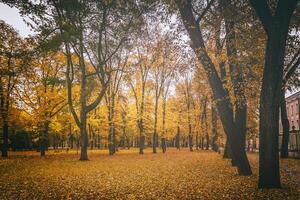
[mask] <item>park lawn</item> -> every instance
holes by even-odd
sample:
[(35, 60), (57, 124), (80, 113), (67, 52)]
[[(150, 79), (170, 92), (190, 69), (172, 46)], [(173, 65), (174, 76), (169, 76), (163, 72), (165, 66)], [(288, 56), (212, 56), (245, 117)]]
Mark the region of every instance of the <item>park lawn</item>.
[(220, 154), (209, 151), (193, 151), (168, 149), (167, 154), (158, 153), (152, 155), (150, 147), (143, 155), (138, 155), (138, 149), (122, 150), (113, 156), (108, 156), (105, 150), (94, 150), (89, 152), (90, 161), (79, 161), (76, 151), (47, 152), (46, 158), (40, 158), (37, 152), (23, 152), (11, 153), (9, 159), (0, 159), (0, 199), (100, 199), (208, 199), (300, 199), (300, 160), (288, 159), (281, 161), (281, 172), (283, 189), (259, 190), (257, 186), (258, 174), (258, 154), (248, 154), (253, 169), (254, 175), (247, 177), (238, 176), (228, 160), (224, 160)]

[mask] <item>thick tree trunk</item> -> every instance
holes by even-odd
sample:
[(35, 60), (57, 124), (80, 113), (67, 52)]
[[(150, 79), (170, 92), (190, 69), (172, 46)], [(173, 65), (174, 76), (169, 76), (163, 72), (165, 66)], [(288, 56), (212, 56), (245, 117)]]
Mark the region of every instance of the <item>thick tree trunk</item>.
[(144, 154), (144, 150), (143, 152), (144, 149), (144, 145), (145, 137), (144, 135), (140, 135), (139, 148), (139, 154)]
[(288, 152), (289, 134), (289, 122), (287, 114), (286, 104), (285, 95), (285, 91), (286, 90), (282, 89), (281, 94), (280, 110), (281, 116), (281, 120), (283, 132), (282, 138), (281, 153), (281, 158), (287, 158), (288, 156)]
[(3, 121), (2, 131), (3, 129), (3, 140), (2, 151), (1, 149), (2, 153), (2, 157), (8, 157), (8, 130), (9, 132), (8, 127), (9, 127), (8, 125), (8, 121), (9, 120), (5, 119)]
[(81, 122), (80, 133), (81, 145), (80, 160), (83, 161), (88, 160), (87, 150), (88, 148), (88, 137), (86, 123), (86, 114), (83, 114), (82, 112), (81, 117)]
[(113, 139), (113, 134), (112, 136), (111, 130), (109, 130), (108, 139), (108, 145), (109, 155), (113, 155), (114, 154)]
[(226, 139), (226, 143), (225, 144), (223, 158), (226, 159), (232, 159), (232, 155), (230, 146), (228, 140), (229, 139)]
[(114, 102), (115, 100), (113, 94), (111, 94), (111, 88), (109, 88), (109, 92), (108, 93), (109, 97), (107, 98), (107, 102), (108, 116), (109, 124), (108, 143), (109, 155), (111, 155), (115, 154), (116, 150), (116, 144), (114, 119)]
[(161, 144), (163, 153), (167, 152), (166, 151), (166, 140), (163, 136), (163, 138), (161, 138)]
[(116, 132), (114, 122), (113, 124), (113, 131), (112, 129), (113, 133), (112, 131), (113, 141), (113, 151), (114, 155), (118, 150), (118, 146), (119, 147), (117, 143)]
[(267, 41), (265, 55), (265, 60), (260, 99), (260, 105), (259, 112), (260, 110), (259, 137), (260, 140), (259, 145), (259, 177), (258, 188), (281, 188), (279, 162), (278, 141), (279, 109), (281, 98), (281, 92), (283, 77), (283, 68), (286, 44), (286, 43), (291, 17), (299, 1), (300, 0), (279, 1), (273, 15), (271, 12), (268, 4), (266, 1), (256, 0), (250, 0), (251, 5), (255, 10), (267, 34)]
[(40, 140), (41, 138), (40, 145), (40, 154), (42, 157), (45, 156), (45, 153), (47, 149), (48, 139), (48, 138), (49, 122), (44, 122), (43, 126), (43, 130), (41, 131), (41, 135)]
[(263, 80), (260, 99), (260, 126), (259, 130), (260, 134), (259, 153), (259, 188), (280, 188), (281, 186), (280, 180), (279, 163), (278, 140), (278, 134), (279, 130), (278, 128), (281, 88), (283, 68), (283, 59), (284, 55), (285, 41), (280, 40), (279, 29), (277, 33), (270, 34), (267, 42), (265, 67), (264, 69)]
[(252, 173), (249, 162), (246, 155), (245, 151), (241, 152), (241, 149), (243, 149), (242, 144), (238, 137), (239, 133), (235, 125), (232, 104), (231, 104), (228, 91), (223, 87), (222, 82), (219, 77), (215, 67), (206, 50), (204, 42), (200, 28), (198, 23), (197, 23), (192, 11), (192, 6), (190, 2), (184, 3), (178, 0), (177, 3), (180, 13), (182, 19), (185, 27), (189, 35), (192, 42), (191, 46), (205, 70), (208, 78), (209, 83), (212, 88), (214, 98), (217, 102), (217, 106), (224, 129), (232, 148), (232, 152), (233, 158), (237, 161), (238, 173), (241, 175), (251, 175)]
[[(231, 81), (233, 83), (233, 87), (235, 98), (236, 99), (234, 103), (235, 108), (234, 121), (238, 132), (238, 136), (242, 145), (240, 151), (245, 151), (245, 138), (246, 134), (247, 116), (247, 104), (244, 89), (244, 81), (243, 72), (242, 68), (238, 62), (237, 48), (236, 43), (235, 20), (235, 8), (232, 4), (231, 0), (221, 0), (220, 3), (223, 8), (224, 12), (225, 27), (226, 33), (226, 47), (228, 59)], [(232, 160), (232, 163), (235, 164), (235, 160)]]
[(206, 137), (206, 145), (205, 149), (208, 150), (209, 150), (209, 142), (210, 144), (208, 132), (207, 130)]

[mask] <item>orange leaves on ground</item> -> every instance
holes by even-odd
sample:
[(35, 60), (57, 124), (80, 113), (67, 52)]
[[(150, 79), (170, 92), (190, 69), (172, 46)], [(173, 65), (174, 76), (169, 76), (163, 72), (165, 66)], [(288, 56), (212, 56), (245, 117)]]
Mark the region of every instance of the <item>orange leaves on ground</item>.
[(167, 154), (150, 154), (151, 149), (146, 149), (145, 155), (138, 155), (138, 149), (132, 150), (121, 150), (114, 156), (108, 156), (106, 150), (98, 150), (90, 151), (90, 161), (84, 162), (79, 161), (75, 151), (69, 151), (68, 155), (65, 151), (57, 152), (51, 151), (46, 158), (40, 158), (37, 153), (14, 153), (9, 160), (0, 160), (0, 190), (1, 188), (0, 199), (299, 199), (300, 189), (300, 160), (285, 159), (281, 162), (283, 189), (263, 190), (257, 190), (258, 168), (258, 154), (250, 154), (249, 158), (254, 170), (254, 175), (249, 177), (238, 176), (228, 160), (223, 160), (221, 155), (208, 151), (199, 151), (189, 152), (185, 150), (178, 151), (174, 149), (168, 150)]

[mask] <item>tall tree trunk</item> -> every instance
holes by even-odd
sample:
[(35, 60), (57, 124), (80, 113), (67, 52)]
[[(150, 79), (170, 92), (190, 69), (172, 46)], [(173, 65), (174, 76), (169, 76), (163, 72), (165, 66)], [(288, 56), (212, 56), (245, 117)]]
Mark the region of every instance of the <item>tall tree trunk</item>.
[(205, 136), (204, 131), (202, 131), (201, 136), (201, 149), (204, 150), (204, 140)]
[(3, 138), (2, 153), (2, 157), (8, 157), (8, 130), (9, 132), (8, 127), (9, 127), (8, 125), (8, 121), (7, 119), (3, 119), (3, 123), (2, 127), (3, 133)]
[(199, 132), (197, 130), (196, 135), (196, 150), (199, 150)]
[(114, 94), (112, 94), (112, 90), (111, 85), (108, 90), (107, 106), (108, 112), (109, 127), (108, 132), (108, 145), (109, 155), (111, 155), (115, 154), (116, 150), (116, 144), (114, 119), (114, 100), (115, 102)]
[(166, 130), (165, 125), (166, 127), (166, 110), (167, 102), (167, 98), (166, 94), (163, 95), (162, 110), (162, 135), (161, 144), (163, 152), (164, 154), (166, 151), (166, 147), (167, 149), (166, 142), (166, 137), (165, 139)]
[(236, 127), (239, 132), (238, 136), (241, 141), (241, 147), (240, 151), (245, 151), (245, 138), (246, 134), (247, 114), (247, 104), (244, 89), (244, 80), (242, 68), (238, 62), (237, 48), (236, 44), (235, 19), (235, 8), (232, 4), (231, 0), (221, 0), (220, 4), (223, 8), (223, 14), (225, 22), (226, 38), (226, 47), (228, 59), (230, 74), (232, 84), (233, 82), (233, 87), (235, 98), (234, 104), (235, 108), (234, 120)]
[(286, 90), (282, 89), (281, 94), (280, 110), (281, 116), (281, 120), (283, 132), (282, 138), (281, 151), (281, 158), (287, 158), (288, 156), (288, 152), (289, 134), (289, 122), (287, 114), (286, 104), (285, 95), (285, 91)]
[[(281, 187), (280, 178), (279, 165), (278, 142), (278, 134), (279, 108), (280, 104), (281, 88), (283, 69), (283, 62), (285, 45), (285, 41), (282, 41), (279, 29), (276, 33), (270, 34), (267, 42), (265, 66), (264, 70), (262, 87), (261, 91), (260, 102), (260, 121), (259, 125), (260, 125), (259, 131), (260, 133), (259, 137), (260, 141), (259, 146), (259, 167), (259, 188), (277, 188)], [(275, 30), (279, 28), (275, 26), (272, 28)]]
[(232, 155), (230, 146), (228, 140), (229, 139), (226, 139), (226, 143), (225, 144), (223, 158), (226, 159), (232, 159)]
[(153, 139), (153, 143), (152, 145), (153, 149), (153, 153), (157, 153), (156, 149), (157, 145), (157, 129), (158, 113), (158, 97), (155, 97), (155, 103), (154, 118), (154, 126)]
[(209, 137), (208, 130), (207, 115), (207, 97), (205, 97), (203, 104), (203, 121), (205, 125), (205, 129), (204, 127), (205, 133), (205, 138), (206, 142), (205, 149), (208, 150), (209, 148)]
[(259, 135), (259, 177), (258, 188), (281, 188), (279, 165), (278, 138), (279, 110), (282, 84), (283, 80), (283, 68), (286, 43), (291, 17), (299, 1), (299, 0), (282, 1), (282, 0), (278, 1), (274, 14), (273, 15), (266, 0), (250, 0), (251, 5), (255, 10), (267, 34), (267, 41), (265, 55), (265, 60), (260, 99), (260, 105), (259, 112), (260, 110)]
[(192, 11), (192, 7), (191, 2), (184, 3), (178, 0), (176, 2), (179, 9), (182, 20), (192, 42), (191, 46), (205, 70), (210, 85), (212, 89), (214, 98), (217, 102), (218, 113), (220, 114), (220, 118), (222, 122), (225, 132), (228, 137), (232, 150), (233, 158), (237, 161), (238, 173), (241, 175), (251, 175), (252, 173), (245, 151), (243, 152), (239, 152), (242, 148), (242, 144), (238, 138), (239, 132), (234, 122), (234, 118), (232, 105), (229, 99), (230, 99), (227, 89), (223, 87), (222, 82), (219, 77), (216, 69), (213, 63), (206, 50), (200, 27), (195, 18)]
[(175, 143), (176, 145), (176, 147), (179, 151), (180, 147), (180, 128), (181, 127), (177, 126), (177, 131)]
[(86, 88), (87, 83), (86, 74), (86, 70), (84, 62), (83, 47), (83, 41), (82, 36), (81, 34), (80, 43), (80, 50), (81, 56), (79, 60), (81, 71), (81, 81), (80, 92), (81, 90), (80, 97), (80, 107), (81, 105), (80, 117), (81, 127), (80, 125), (81, 145), (81, 149), (80, 160), (84, 161), (87, 160), (88, 160), (87, 149), (88, 151), (88, 142), (87, 123), (87, 86)]
[(86, 123), (86, 115), (87, 114), (83, 113), (81, 115), (81, 122), (80, 133), (81, 145), (80, 160), (83, 161), (88, 160), (87, 150), (88, 148), (88, 137)]
[(192, 151), (193, 151), (193, 139), (192, 130), (192, 126), (190, 120), (189, 121), (189, 126), (188, 124), (189, 129), (188, 142), (189, 150)]
[(47, 121), (43, 123), (43, 130), (41, 131), (41, 135), (40, 140), (41, 138), (40, 145), (40, 154), (42, 157), (45, 156), (45, 151), (47, 150), (48, 138), (49, 122)]
[(144, 154), (144, 145), (145, 141), (144, 124), (144, 109), (145, 93), (145, 86), (146, 82), (144, 81), (142, 84), (142, 91), (141, 98), (140, 111), (138, 125), (140, 132), (139, 150), (139, 154)]
[(211, 113), (211, 118), (212, 134), (212, 147), (213, 151), (218, 152), (219, 148), (217, 142), (218, 138), (217, 121), (217, 112), (216, 108), (214, 104), (214, 102), (212, 102)]
[[(190, 109), (190, 100), (188, 96), (188, 103), (187, 101), (188, 107), (188, 111), (187, 109), (188, 115), (188, 142), (189, 150), (192, 151), (193, 151), (193, 139), (192, 126), (191, 122)], [(188, 93), (187, 95), (189, 95)]]

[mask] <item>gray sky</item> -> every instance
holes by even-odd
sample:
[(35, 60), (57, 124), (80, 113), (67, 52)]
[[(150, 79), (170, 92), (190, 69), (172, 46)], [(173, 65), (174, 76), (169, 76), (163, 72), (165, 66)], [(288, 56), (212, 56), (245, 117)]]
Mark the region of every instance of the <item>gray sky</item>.
[(16, 8), (11, 8), (8, 6), (2, 3), (0, 3), (0, 19), (4, 21), (8, 24), (14, 27), (19, 33), (22, 37), (25, 37), (29, 35), (29, 34), (33, 34), (33, 33), (23, 20), (18, 11)]

